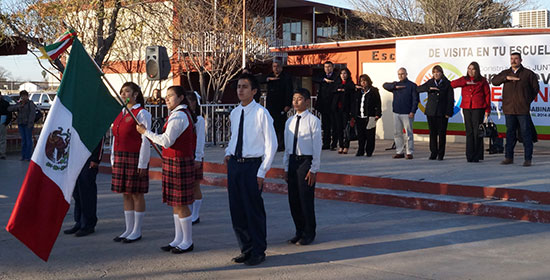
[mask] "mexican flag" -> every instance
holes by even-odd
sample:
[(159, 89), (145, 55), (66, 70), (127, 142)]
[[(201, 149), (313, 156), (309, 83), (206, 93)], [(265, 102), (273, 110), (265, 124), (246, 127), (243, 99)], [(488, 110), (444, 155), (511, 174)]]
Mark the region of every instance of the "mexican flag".
[(60, 230), (64, 218), (69, 208), (72, 194), (77, 178), (85, 163), (123, 107), (111, 95), (101, 79), (101, 74), (77, 38), (75, 38), (59, 90), (45, 122), (33, 154), (21, 189), (6, 229), (34, 252), (39, 257), (47, 261)]

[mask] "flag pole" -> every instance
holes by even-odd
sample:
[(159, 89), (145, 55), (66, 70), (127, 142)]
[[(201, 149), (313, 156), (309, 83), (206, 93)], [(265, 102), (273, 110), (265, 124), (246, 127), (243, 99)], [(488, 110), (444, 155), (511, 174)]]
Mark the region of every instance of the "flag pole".
[[(118, 92), (110, 82), (105, 76), (105, 74), (99, 66), (91, 56), (86, 52), (90, 58), (93, 62), (97, 69), (101, 74), (101, 78), (106, 82), (109, 87), (114, 93), (117, 100), (130, 115), (136, 123), (141, 124), (137, 119), (137, 118), (133, 113), (126, 105), (126, 104)], [(157, 146), (151, 139), (147, 138), (152, 145), (154, 149), (161, 158), (162, 158), (162, 154), (158, 147)]]

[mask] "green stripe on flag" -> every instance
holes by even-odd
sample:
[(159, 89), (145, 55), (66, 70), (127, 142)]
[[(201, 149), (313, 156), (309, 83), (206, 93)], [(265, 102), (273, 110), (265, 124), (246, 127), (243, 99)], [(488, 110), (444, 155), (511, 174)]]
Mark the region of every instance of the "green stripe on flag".
[(101, 74), (83, 47), (79, 40), (75, 37), (61, 84), (58, 91), (58, 97), (63, 105), (71, 112), (73, 117), (72, 124), (78, 133), (81, 140), (88, 149), (88, 150), (93, 151), (113, 121), (120, 112), (122, 107), (111, 95), (101, 79)]

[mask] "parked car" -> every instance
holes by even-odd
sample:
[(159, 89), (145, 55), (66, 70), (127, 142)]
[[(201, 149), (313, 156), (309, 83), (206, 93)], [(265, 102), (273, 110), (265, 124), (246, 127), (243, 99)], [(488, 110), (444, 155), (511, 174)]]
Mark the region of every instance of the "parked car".
[[(1, 97), (5, 100), (9, 102), (10, 105), (16, 105), (17, 103), (17, 101), (13, 99), (13, 97), (9, 95), (2, 95)], [(20, 96), (18, 95), (17, 95), (18, 97)]]
[(31, 94), (30, 98), (36, 105), (38, 109), (43, 110), (49, 110), (53, 102), (56, 97), (56, 93), (50, 92), (37, 92)]

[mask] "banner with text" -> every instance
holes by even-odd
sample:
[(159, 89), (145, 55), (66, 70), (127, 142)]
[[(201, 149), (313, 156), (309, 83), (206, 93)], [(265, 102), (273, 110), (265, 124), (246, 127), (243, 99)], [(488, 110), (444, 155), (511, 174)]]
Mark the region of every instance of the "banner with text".
[[(519, 35), (515, 36), (484, 37), (474, 38), (423, 39), (407, 40), (397, 40), (396, 45), (396, 68), (406, 67), (409, 79), (419, 85), (423, 84), (432, 77), (432, 67), (439, 64), (443, 68), (445, 76), (451, 81), (465, 75), (468, 65), (473, 61), (479, 62), (481, 74), (488, 79), (491, 89), (491, 98), (492, 108), (491, 117), (499, 126), (499, 132), (504, 132), (503, 127), (505, 120), (502, 111), (502, 86), (492, 86), (491, 81), (494, 76), (506, 69), (510, 68), (510, 54), (514, 52), (521, 52), (523, 60), (523, 66), (535, 72), (539, 79), (540, 87), (539, 93), (531, 106), (531, 114), (535, 125), (542, 139), (550, 139), (550, 104), (549, 100), (550, 66), (550, 35)], [(458, 132), (464, 131), (462, 112), (460, 108), (461, 96), (461, 88), (454, 89), (455, 97), (455, 105), (454, 114), (449, 121), (449, 131)], [(427, 122), (426, 117), (423, 113), (427, 99), (427, 93), (420, 93), (419, 111), (415, 119), (415, 129), (427, 129)]]

